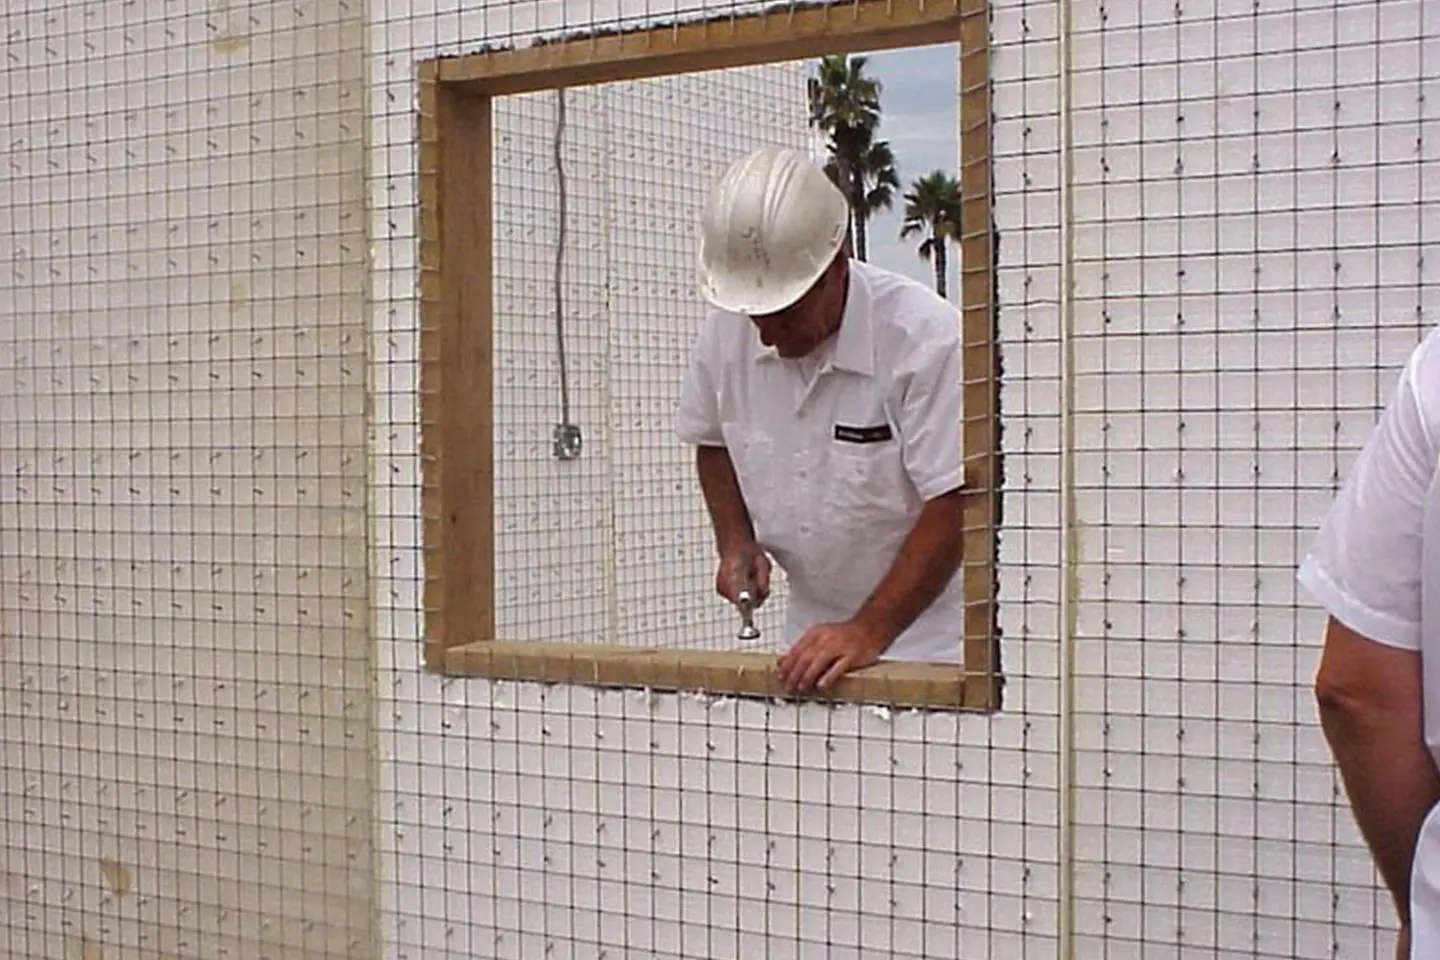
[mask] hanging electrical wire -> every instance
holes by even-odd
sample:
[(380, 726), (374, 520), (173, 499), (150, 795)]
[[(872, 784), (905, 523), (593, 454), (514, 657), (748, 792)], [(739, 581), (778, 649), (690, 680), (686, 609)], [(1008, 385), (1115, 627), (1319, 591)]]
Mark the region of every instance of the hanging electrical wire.
[(579, 427), (571, 422), (563, 293), (563, 271), (567, 237), (567, 187), (563, 154), (563, 144), (566, 116), (565, 88), (558, 88), (556, 92), (556, 117), (553, 142), (553, 159), (556, 172), (558, 204), (558, 224), (552, 285), (557, 358), (560, 381), (561, 403), (560, 420), (553, 432), (553, 451), (556, 458), (564, 460), (574, 459), (579, 456), (582, 440)]

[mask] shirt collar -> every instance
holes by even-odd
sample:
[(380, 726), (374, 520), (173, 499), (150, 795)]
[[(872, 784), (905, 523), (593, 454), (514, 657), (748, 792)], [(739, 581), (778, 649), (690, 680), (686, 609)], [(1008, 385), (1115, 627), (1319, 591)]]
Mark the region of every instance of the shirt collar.
[[(872, 377), (874, 370), (874, 348), (873, 325), (868, 283), (862, 269), (856, 270), (856, 261), (852, 260), (847, 271), (848, 287), (846, 302), (839, 331), (825, 347), (828, 355), (822, 364), (821, 371), (836, 369)], [(780, 359), (773, 349), (765, 346), (757, 337), (753, 337), (753, 356), (755, 360), (774, 361)]]

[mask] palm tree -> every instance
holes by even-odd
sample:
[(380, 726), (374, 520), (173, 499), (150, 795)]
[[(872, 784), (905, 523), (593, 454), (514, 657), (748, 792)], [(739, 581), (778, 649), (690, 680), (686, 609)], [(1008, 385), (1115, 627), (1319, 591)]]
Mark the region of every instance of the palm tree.
[(862, 137), (857, 137), (856, 152), (849, 160), (849, 183), (840, 181), (840, 165), (834, 155), (826, 165), (826, 172), (848, 198), (850, 207), (853, 244), (857, 259), (866, 260), (868, 255), (868, 221), (877, 213), (891, 208), (895, 192), (900, 186), (893, 151), (888, 141), (873, 139), (869, 131)]
[(820, 59), (816, 76), (809, 78), (810, 124), (828, 135), (829, 159), (826, 171), (845, 194), (850, 205), (851, 234), (856, 257), (864, 261), (867, 255), (866, 225), (873, 213), (891, 206), (894, 191), (900, 187), (893, 154), (888, 142), (874, 137), (880, 122), (881, 81), (865, 73), (866, 58), (834, 55)]
[(923, 231), (925, 236), (917, 251), (921, 258), (931, 262), (934, 268), (936, 292), (943, 298), (947, 296), (946, 286), (947, 268), (947, 242), (960, 242), (961, 190), (958, 180), (937, 169), (913, 182), (910, 191), (905, 194), (904, 220), (900, 233), (902, 239)]
[(807, 85), (810, 110), (809, 124), (831, 137), (832, 157), (839, 166), (842, 181), (849, 179), (851, 158), (855, 155), (856, 139), (879, 125), (881, 83), (863, 72), (868, 59), (841, 55), (824, 56), (819, 62), (816, 75), (808, 79)]

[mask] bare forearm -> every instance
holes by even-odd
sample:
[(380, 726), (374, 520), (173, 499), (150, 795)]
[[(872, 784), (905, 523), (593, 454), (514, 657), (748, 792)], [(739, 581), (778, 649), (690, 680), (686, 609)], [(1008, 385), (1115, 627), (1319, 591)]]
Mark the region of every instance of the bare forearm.
[(1419, 706), (1357, 702), (1337, 697), (1320, 699), (1320, 717), (1323, 730), (1336, 761), (1358, 826), (1372, 851), (1378, 870), (1393, 896), (1401, 919), (1408, 921), (1410, 878), (1418, 832), (1426, 814), (1440, 798), (1440, 776), (1424, 743)]
[(698, 446), (696, 454), (697, 471), (704, 501), (710, 517), (718, 551), (723, 556), (754, 542), (753, 526), (740, 489), (728, 451), (722, 447)]
[(959, 566), (963, 555), (963, 533), (961, 492), (957, 491), (927, 502), (886, 575), (853, 619), (875, 628), (892, 641), (929, 607), (950, 582)]

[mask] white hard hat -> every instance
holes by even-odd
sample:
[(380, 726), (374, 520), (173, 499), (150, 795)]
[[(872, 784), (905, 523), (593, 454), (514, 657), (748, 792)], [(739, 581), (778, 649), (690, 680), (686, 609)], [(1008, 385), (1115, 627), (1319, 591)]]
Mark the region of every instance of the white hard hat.
[(848, 226), (848, 204), (844, 196), (819, 166), (800, 150), (765, 146), (732, 163), (711, 191), (702, 216), (699, 263), (700, 289), (706, 300), (722, 309), (754, 317), (783, 310), (803, 296), (825, 272), (844, 242)]

